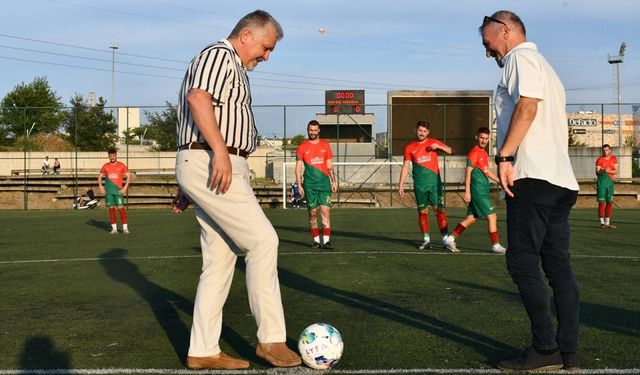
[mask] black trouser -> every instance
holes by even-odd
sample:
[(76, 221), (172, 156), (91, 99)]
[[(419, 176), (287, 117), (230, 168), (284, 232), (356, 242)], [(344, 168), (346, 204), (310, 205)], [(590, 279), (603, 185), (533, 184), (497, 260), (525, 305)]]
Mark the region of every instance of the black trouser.
[[(508, 250), (506, 254), (506, 261), (508, 270), (517, 287), (530, 320), (534, 348), (541, 350), (558, 348), (563, 352), (577, 352), (579, 317), (579, 300), (577, 284), (571, 267), (569, 251), (570, 229), (568, 218), (571, 208), (576, 202), (578, 192), (557, 186), (543, 180), (526, 178), (516, 180), (511, 190), (514, 194), (513, 198), (507, 197), (507, 220)], [(547, 285), (540, 271), (540, 264), (553, 291), (553, 299), (557, 316), (557, 334), (554, 333)]]

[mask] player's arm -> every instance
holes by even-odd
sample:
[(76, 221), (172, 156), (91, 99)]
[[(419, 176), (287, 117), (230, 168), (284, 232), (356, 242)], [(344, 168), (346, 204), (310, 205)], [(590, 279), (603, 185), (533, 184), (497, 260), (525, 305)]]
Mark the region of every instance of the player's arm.
[(449, 155), (452, 154), (452, 148), (449, 146), (445, 144), (440, 142), (441, 143), (436, 142), (431, 145), (430, 148), (434, 150), (440, 150), (444, 152)]
[(331, 187), (333, 193), (337, 192), (337, 180), (335, 176), (332, 160), (333, 159), (327, 159), (326, 162), (327, 168), (329, 172), (330, 182), (331, 180)]
[(212, 103), (212, 95), (206, 91), (195, 88), (191, 88), (187, 96), (187, 101), (195, 124), (207, 143), (213, 150), (214, 155), (211, 161), (211, 166), (212, 170), (210, 180), (211, 187), (217, 192), (224, 193), (228, 190), (232, 180), (232, 170), (229, 155), (226, 146), (215, 117), (214, 109)]
[[(302, 185), (302, 181), (303, 161), (301, 160), (297, 160), (296, 165), (295, 171), (296, 173), (296, 181), (298, 185), (299, 192), (304, 198), (305, 194), (305, 193), (304, 189)], [(293, 189), (292, 191), (292, 197), (293, 195)]]
[(131, 174), (127, 169), (127, 172), (123, 174), (126, 179), (125, 184), (121, 190), (120, 190), (122, 194), (126, 194), (126, 192), (130, 183), (131, 178)]
[(404, 185), (406, 178), (408, 174), (410, 163), (411, 165), (411, 160), (404, 160), (403, 166), (401, 171), (398, 189), (398, 192), (400, 196), (404, 196)]
[(486, 176), (491, 180), (497, 183), (498, 184), (500, 184), (500, 180), (499, 180), (498, 176), (489, 169), (487, 169), (487, 170), (485, 173)]
[(469, 203), (471, 199), (471, 174), (473, 170), (473, 166), (467, 166), (465, 172), (465, 192), (464, 199), (465, 203)]
[[(502, 157), (513, 156), (527, 133), (537, 113), (538, 99), (521, 96), (515, 107), (504, 142), (501, 148), (497, 154)], [(513, 185), (513, 179), (514, 175), (513, 164), (509, 162), (503, 162), (498, 164), (498, 175), (505, 193), (512, 197), (514, 196), (509, 187)]]
[(102, 181), (103, 175), (102, 170), (98, 176), (98, 184), (100, 191), (104, 196), (105, 193), (105, 189), (102, 183)]
[(615, 174), (617, 173), (618, 169), (618, 164), (616, 163), (611, 167), (606, 169), (605, 172), (608, 173), (616, 175)]

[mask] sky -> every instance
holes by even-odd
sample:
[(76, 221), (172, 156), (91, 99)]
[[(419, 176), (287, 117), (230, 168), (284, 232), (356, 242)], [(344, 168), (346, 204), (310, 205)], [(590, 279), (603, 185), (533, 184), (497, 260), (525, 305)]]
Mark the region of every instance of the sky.
[[(0, 18), (0, 99), (22, 82), (27, 83), (44, 76), (65, 105), (75, 93), (86, 97), (91, 91), (107, 100), (107, 105), (152, 107), (177, 102), (177, 94), (186, 66), (194, 55), (207, 45), (226, 37), (239, 19), (255, 9), (266, 9), (281, 23), (285, 35), (267, 61), (260, 63), (250, 75), (254, 105), (259, 106), (257, 112), (269, 113), (272, 121), (280, 117), (297, 129), (308, 120), (310, 110), (301, 106), (316, 106), (311, 112), (322, 112), (325, 90), (364, 89), (367, 105), (386, 105), (388, 90), (494, 90), (501, 72), (494, 61), (485, 57), (478, 30), (484, 16), (501, 9), (512, 10), (521, 17), (527, 29), (527, 40), (536, 43), (566, 86), (568, 103), (617, 103), (616, 66), (608, 63), (608, 55), (617, 55), (623, 41), (627, 46), (623, 63), (619, 65), (621, 102), (640, 103), (640, 3), (636, 0), (502, 0), (451, 0), (447, 1), (415, 0), (380, 1), (376, 0), (325, 1), (295, 0), (237, 0), (224, 2), (215, 0), (112, 0), (92, 1), (70, 0), (3, 0)], [(282, 105), (289, 106), (287, 114), (281, 117)]]

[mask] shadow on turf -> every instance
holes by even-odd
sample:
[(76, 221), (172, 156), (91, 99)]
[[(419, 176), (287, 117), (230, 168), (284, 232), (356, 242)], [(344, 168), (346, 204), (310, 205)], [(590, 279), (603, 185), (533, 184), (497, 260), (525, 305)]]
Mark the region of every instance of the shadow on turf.
[(102, 229), (106, 231), (110, 231), (111, 229), (111, 224), (107, 221), (102, 221), (94, 219), (91, 219), (87, 221), (87, 225), (89, 225), (95, 227), (99, 229)]
[[(178, 314), (179, 309), (189, 316), (193, 316), (193, 302), (176, 293), (150, 281), (138, 268), (135, 264), (126, 258), (128, 250), (120, 248), (116, 248), (100, 255), (100, 262), (108, 276), (114, 280), (128, 286), (147, 302), (156, 319), (165, 332), (180, 362), (184, 363), (188, 352), (190, 329), (180, 318)], [(239, 334), (227, 326), (223, 324), (221, 339), (230, 345), (240, 356), (256, 361), (255, 349)]]
[[(513, 347), (483, 335), (449, 323), (420, 312), (418, 312), (357, 293), (323, 285), (309, 278), (280, 267), (278, 271), (280, 284), (306, 294), (311, 294), (343, 305), (353, 309), (357, 309), (393, 322), (406, 325), (470, 348), (487, 358), (487, 362), (497, 362), (498, 356), (517, 351)], [(297, 344), (289, 339), (288, 343), (292, 348)], [(244, 272), (243, 264), (238, 264), (237, 268)]]
[[(589, 326), (603, 330), (610, 331), (617, 334), (621, 334), (633, 337), (640, 335), (640, 325), (638, 322), (638, 312), (599, 304), (580, 302), (580, 324)], [(521, 304), (521, 300), (519, 294), (515, 291), (508, 291), (492, 287), (455, 280), (447, 279), (442, 280), (462, 287), (491, 292), (503, 296), (517, 304)], [(553, 300), (551, 304), (553, 309)], [(525, 313), (523, 307), (523, 315)]]
[[(421, 243), (416, 240), (412, 240), (404, 238), (394, 238), (387, 236), (372, 235), (369, 233), (342, 231), (332, 229), (331, 234), (332, 236), (356, 239), (366, 241), (379, 241), (402, 245), (407, 245), (415, 248)], [(275, 229), (297, 233), (302, 233), (309, 234), (309, 228), (305, 227), (275, 226), (274, 227)], [(288, 243), (296, 245), (309, 246), (311, 243), (296, 241), (292, 241), (284, 239), (284, 236), (279, 236), (282, 243)]]
[(20, 359), (19, 366), (20, 369), (71, 369), (69, 353), (57, 351), (51, 338), (43, 336), (35, 336), (26, 340)]

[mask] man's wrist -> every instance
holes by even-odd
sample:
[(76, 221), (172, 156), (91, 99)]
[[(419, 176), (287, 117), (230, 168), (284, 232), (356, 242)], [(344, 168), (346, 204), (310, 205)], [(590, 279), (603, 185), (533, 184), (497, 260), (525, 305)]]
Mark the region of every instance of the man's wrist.
[(496, 155), (494, 160), (495, 162), (495, 164), (499, 164), (503, 162), (510, 162), (514, 161), (514, 156), (502, 156)]

